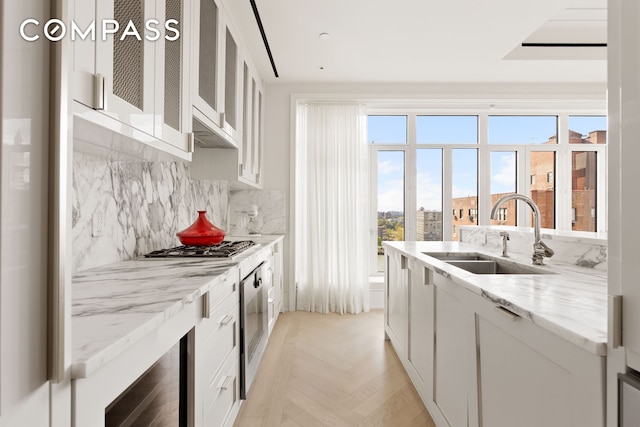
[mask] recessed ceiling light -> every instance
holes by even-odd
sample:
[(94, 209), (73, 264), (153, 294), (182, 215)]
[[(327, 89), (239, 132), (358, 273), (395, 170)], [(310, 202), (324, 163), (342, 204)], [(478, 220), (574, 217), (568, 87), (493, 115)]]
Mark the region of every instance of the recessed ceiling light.
[(319, 37), (322, 40), (326, 40), (330, 38), (330, 34), (328, 33), (321, 33), (320, 32)]

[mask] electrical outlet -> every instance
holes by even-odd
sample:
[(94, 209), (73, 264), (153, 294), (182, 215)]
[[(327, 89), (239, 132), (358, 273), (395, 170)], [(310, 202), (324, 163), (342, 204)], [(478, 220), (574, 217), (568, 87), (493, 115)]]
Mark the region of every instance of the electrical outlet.
[(95, 237), (99, 237), (103, 235), (104, 231), (105, 221), (104, 214), (102, 213), (94, 213), (92, 219), (92, 236)]

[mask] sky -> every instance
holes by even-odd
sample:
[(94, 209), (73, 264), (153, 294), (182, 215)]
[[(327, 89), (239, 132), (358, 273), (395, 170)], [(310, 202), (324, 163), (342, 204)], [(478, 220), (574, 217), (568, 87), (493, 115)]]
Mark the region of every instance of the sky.
[[(418, 144), (445, 143), (469, 144), (469, 148), (454, 149), (452, 153), (453, 197), (463, 197), (477, 194), (477, 151), (473, 146), (478, 141), (477, 116), (418, 116), (416, 122), (416, 140)], [(488, 142), (497, 146), (507, 144), (540, 144), (548, 141), (550, 137), (556, 134), (556, 116), (490, 116), (488, 122)], [(404, 153), (400, 151), (380, 151), (378, 155), (378, 211), (403, 211), (404, 201)], [(416, 161), (417, 173), (417, 208), (423, 207), (427, 210), (442, 210), (442, 151), (438, 149), (418, 149)], [(406, 116), (369, 116), (368, 125), (368, 142), (376, 144), (404, 144), (407, 139)], [(504, 151), (496, 151), (491, 154), (491, 193), (515, 192), (516, 160), (514, 152)], [(569, 120), (569, 129), (586, 134), (594, 130), (606, 130), (606, 116), (582, 117), (572, 116)]]

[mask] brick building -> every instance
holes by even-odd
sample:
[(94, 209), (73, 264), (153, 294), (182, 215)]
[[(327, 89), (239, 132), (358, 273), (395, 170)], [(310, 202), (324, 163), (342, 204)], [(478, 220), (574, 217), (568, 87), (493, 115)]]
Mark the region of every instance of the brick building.
[[(571, 183), (572, 195), (572, 229), (582, 231), (596, 231), (596, 225), (597, 153), (592, 151), (572, 151)], [(555, 228), (555, 187), (556, 177), (555, 152), (549, 151), (532, 151), (529, 156), (530, 166), (530, 196), (537, 204), (541, 213), (541, 228)], [(477, 225), (477, 195), (452, 199), (453, 213), (453, 240), (458, 240), (460, 225)], [(603, 129), (590, 132), (585, 138), (581, 133), (570, 131), (569, 136), (569, 144), (606, 144), (608, 134)], [(516, 201), (509, 201), (499, 210), (499, 218), (491, 221), (491, 225), (516, 225)], [(500, 198), (509, 193), (491, 194), (491, 207), (495, 204)], [(557, 136), (553, 135), (545, 144), (557, 144)]]

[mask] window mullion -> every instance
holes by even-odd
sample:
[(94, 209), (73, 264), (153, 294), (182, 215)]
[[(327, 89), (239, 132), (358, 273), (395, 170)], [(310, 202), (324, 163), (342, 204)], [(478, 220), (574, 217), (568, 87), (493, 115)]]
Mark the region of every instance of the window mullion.
[(417, 183), (416, 148), (416, 118), (415, 114), (407, 114), (407, 144), (404, 148), (405, 152), (405, 192), (404, 196), (405, 202), (405, 214), (404, 212), (405, 222), (404, 226), (405, 234), (405, 240), (410, 241), (416, 240)]
[(490, 186), (491, 182), (490, 177), (490, 152), (488, 144), (488, 114), (478, 114), (478, 139), (479, 137), (478, 155), (478, 225), (490, 225), (490, 211), (492, 207), (491, 203)]
[(452, 218), (453, 200), (453, 184), (452, 149), (449, 147), (443, 147), (442, 150), (442, 201), (443, 212), (442, 216), (443, 236), (443, 241), (450, 241), (453, 237), (453, 222)]
[(603, 232), (608, 231), (607, 226), (607, 208), (608, 204), (607, 179), (606, 167), (608, 159), (607, 158), (607, 150), (606, 146), (601, 146), (597, 151), (597, 187), (596, 210), (597, 214), (596, 229), (597, 232)]

